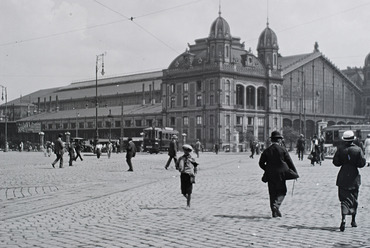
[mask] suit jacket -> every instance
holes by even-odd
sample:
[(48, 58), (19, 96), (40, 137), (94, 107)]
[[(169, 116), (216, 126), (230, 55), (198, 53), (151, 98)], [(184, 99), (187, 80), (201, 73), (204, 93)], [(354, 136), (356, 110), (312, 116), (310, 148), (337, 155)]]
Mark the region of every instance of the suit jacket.
[(60, 139), (62, 138), (58, 138), (55, 143), (54, 150), (55, 154), (58, 154), (63, 155), (64, 153), (64, 145), (62, 140)]
[(171, 141), (169, 146), (168, 155), (172, 157), (176, 157), (177, 153), (177, 141), (175, 140), (171, 140)]
[(361, 178), (359, 173), (358, 168), (361, 168), (365, 166), (366, 162), (363, 152), (361, 148), (352, 143), (352, 144), (338, 148), (333, 158), (333, 164), (338, 167), (341, 167), (337, 177), (336, 185), (348, 189), (354, 189), (359, 187), (361, 183)]
[(297, 172), (292, 160), (287, 150), (283, 147), (276, 143), (271, 144), (261, 155), (259, 162), (259, 166), (265, 171), (268, 181), (277, 182), (285, 181), (285, 173), (290, 169)]
[(136, 153), (136, 146), (133, 141), (129, 141), (127, 146), (126, 151), (127, 152), (126, 157), (135, 157)]

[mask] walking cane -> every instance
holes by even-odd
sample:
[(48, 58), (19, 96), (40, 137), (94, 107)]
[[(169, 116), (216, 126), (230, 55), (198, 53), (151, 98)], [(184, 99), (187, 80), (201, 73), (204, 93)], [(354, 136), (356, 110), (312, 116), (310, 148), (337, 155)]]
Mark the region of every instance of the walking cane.
[(292, 193), (292, 197), (293, 197), (294, 189), (294, 187), (296, 179), (294, 180), (293, 181)]

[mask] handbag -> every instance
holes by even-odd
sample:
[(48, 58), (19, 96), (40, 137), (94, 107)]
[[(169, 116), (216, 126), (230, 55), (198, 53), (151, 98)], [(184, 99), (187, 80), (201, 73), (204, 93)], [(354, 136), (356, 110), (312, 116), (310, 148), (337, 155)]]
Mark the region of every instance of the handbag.
[(313, 159), (313, 155), (311, 154), (309, 154), (307, 158), (307, 159), (312, 160)]
[(284, 179), (287, 180), (293, 180), (299, 178), (298, 172), (297, 174), (294, 170), (290, 169), (286, 171), (284, 175)]

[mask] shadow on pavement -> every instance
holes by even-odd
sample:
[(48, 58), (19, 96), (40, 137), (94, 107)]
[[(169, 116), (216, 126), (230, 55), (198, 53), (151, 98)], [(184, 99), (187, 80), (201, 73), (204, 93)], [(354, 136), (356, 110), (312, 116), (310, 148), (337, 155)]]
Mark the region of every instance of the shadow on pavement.
[(266, 219), (270, 219), (273, 217), (261, 216), (248, 216), (232, 215), (214, 215), (214, 217), (228, 218), (235, 219), (244, 219), (253, 220)]
[(325, 227), (309, 226), (297, 225), (293, 226), (281, 225), (281, 227), (286, 228), (289, 230), (292, 229), (297, 229), (314, 230), (319, 230), (328, 231), (337, 232), (339, 231), (339, 227)]

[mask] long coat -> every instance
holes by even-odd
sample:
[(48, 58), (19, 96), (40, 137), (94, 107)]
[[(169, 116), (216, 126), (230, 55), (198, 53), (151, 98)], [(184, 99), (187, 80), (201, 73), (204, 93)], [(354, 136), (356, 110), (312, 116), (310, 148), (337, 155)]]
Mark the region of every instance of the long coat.
[(169, 145), (168, 155), (171, 157), (176, 157), (177, 153), (177, 142), (176, 140), (172, 140)]
[(268, 182), (285, 182), (284, 175), (285, 177), (285, 172), (289, 170), (289, 168), (296, 172), (297, 172), (292, 160), (287, 150), (283, 147), (276, 143), (274, 143), (266, 149), (264, 151), (261, 155), (259, 162), (259, 166), (265, 171), (267, 178)]
[(359, 187), (361, 183), (361, 179), (358, 168), (361, 168), (365, 166), (366, 162), (362, 149), (356, 145), (352, 143), (353, 144), (342, 146), (344, 147), (339, 147), (335, 154), (333, 158), (333, 164), (338, 167), (341, 167), (337, 177), (336, 185), (348, 189), (354, 189)]
[(135, 157), (136, 153), (136, 146), (133, 141), (129, 141), (127, 146), (126, 149), (126, 158), (130, 158)]
[(64, 144), (62, 140), (60, 139), (62, 138), (58, 138), (55, 143), (54, 152), (56, 154), (63, 155), (64, 153)]

